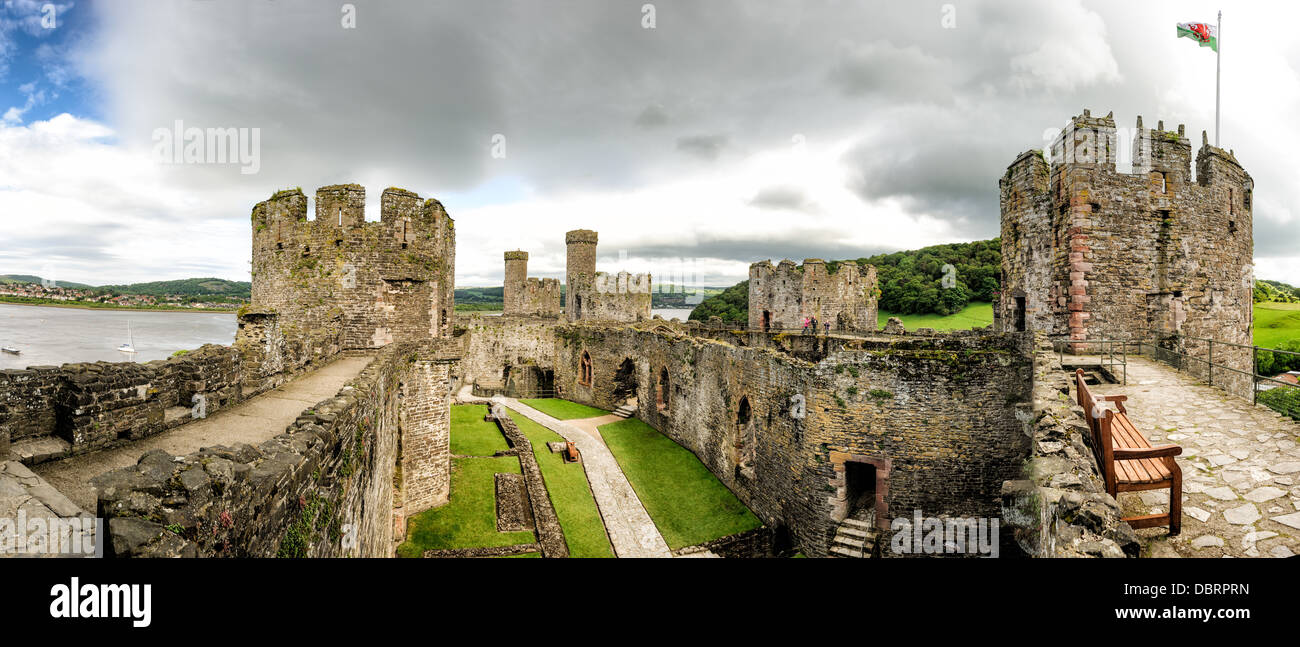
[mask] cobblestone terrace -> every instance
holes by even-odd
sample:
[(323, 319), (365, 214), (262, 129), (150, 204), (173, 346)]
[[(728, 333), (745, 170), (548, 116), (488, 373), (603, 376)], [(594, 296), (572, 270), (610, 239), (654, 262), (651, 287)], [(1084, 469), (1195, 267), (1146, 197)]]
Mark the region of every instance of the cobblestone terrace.
[[(1165, 528), (1140, 529), (1145, 555), (1159, 557), (1287, 557), (1300, 551), (1300, 424), (1267, 408), (1230, 395), (1164, 365), (1144, 358), (1129, 356), (1128, 384), (1107, 384), (1094, 387), (1095, 394), (1126, 394), (1129, 417), (1154, 445), (1174, 442), (1184, 448), (1178, 460), (1184, 474), (1183, 533), (1170, 539)], [(1169, 503), (1166, 489), (1121, 494), (1119, 499), (1126, 515), (1162, 512)]]

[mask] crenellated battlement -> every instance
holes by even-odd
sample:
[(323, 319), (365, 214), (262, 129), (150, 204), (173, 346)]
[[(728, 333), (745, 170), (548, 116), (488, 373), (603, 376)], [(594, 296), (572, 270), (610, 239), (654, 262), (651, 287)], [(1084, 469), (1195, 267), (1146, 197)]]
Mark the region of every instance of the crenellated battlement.
[(1120, 141), (1130, 135), (1116, 129), (1112, 113), (1098, 119), (1086, 110), (1067, 125), (1049, 147), (1050, 164), (1034, 150), (1019, 155), (1000, 180), (1003, 282), (995, 317), (1002, 330), (1039, 330), (1076, 339), (1149, 338), (1153, 329), (1249, 344), (1251, 339), (1252, 213), (1253, 182), (1231, 152), (1211, 146), (1204, 131), (1192, 178), (1192, 146), (1183, 124), (1167, 130), (1163, 121), (1148, 129), (1139, 115), (1131, 135), (1131, 172), (1115, 170)]
[(614, 275), (596, 271), (597, 232), (590, 230), (574, 230), (566, 233), (566, 277), (565, 316), (568, 321), (591, 320), (633, 322), (651, 319), (651, 304), (652, 278), (650, 274), (632, 274), (622, 271)]
[(749, 327), (761, 329), (800, 329), (805, 318), (816, 317), (819, 323), (826, 322), (836, 331), (875, 331), (877, 315), (877, 291), (876, 268), (871, 265), (860, 266), (851, 260), (829, 265), (824, 259), (808, 258), (800, 266), (786, 258), (774, 267), (770, 260), (752, 263), (749, 275)]
[(405, 339), (419, 339), (449, 335), (454, 304), (454, 224), (440, 202), (400, 188), (387, 188), (380, 197), (381, 217), (376, 223), (365, 221), (365, 189), (356, 183), (321, 187), (315, 194), (315, 218), (307, 219), (308, 199), (301, 189), (282, 190), (254, 207), (252, 214), (252, 309), (278, 317), (275, 325), (248, 326), (250, 334), (263, 334), (269, 329), (282, 338), (284, 348), (278, 361), (297, 366), (348, 348), (374, 348)]
[(559, 317), (561, 308), (561, 285), (559, 280), (551, 278), (541, 279), (527, 277), (528, 252), (520, 250), (504, 252), (505, 270), (503, 297), (503, 316), (526, 316)]

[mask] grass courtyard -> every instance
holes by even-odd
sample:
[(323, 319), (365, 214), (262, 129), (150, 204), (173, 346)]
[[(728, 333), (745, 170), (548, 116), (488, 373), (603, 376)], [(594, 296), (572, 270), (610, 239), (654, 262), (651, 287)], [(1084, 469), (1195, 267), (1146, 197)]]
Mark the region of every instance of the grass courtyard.
[(906, 329), (910, 331), (920, 328), (931, 328), (937, 330), (967, 330), (971, 328), (991, 325), (993, 321), (992, 303), (982, 302), (975, 302), (969, 304), (964, 308), (956, 313), (946, 316), (934, 314), (903, 314), (891, 313), (882, 311), (878, 313), (878, 329), (884, 327), (890, 317), (897, 317), (902, 320)]
[(550, 452), (546, 443), (564, 441), (559, 435), (523, 416), (511, 411), (510, 415), (520, 429), (530, 440), (551, 500), (564, 533), (571, 557), (613, 557), (614, 553), (606, 534), (603, 522), (588, 483), (582, 463), (565, 463), (561, 454)]
[(761, 521), (689, 451), (642, 421), (633, 418), (600, 426), (599, 431), (657, 527), (671, 549), (676, 550), (759, 527)]
[(565, 420), (598, 417), (608, 415), (609, 411), (557, 398), (540, 398), (538, 399), (522, 399), (518, 401), (560, 420)]
[(408, 520), (407, 540), (398, 547), (397, 554), (402, 557), (420, 557), (425, 550), (506, 546), (535, 542), (534, 532), (529, 531), (504, 533), (496, 531), (495, 485), (495, 473), (520, 473), (519, 460), (514, 456), (497, 457), (469, 457), (453, 459), (449, 503), (421, 513)]
[[(487, 405), (452, 405), (451, 410), (451, 449), (453, 456), (450, 498), (446, 505), (420, 513), (408, 521), (407, 540), (396, 550), (400, 557), (419, 557), (427, 550), (506, 546), (535, 542), (537, 537), (530, 531), (502, 533), (496, 530), (495, 473), (521, 473), (519, 459), (513, 456), (492, 457), (496, 452), (508, 450), (509, 446), (497, 425), (483, 420)], [(563, 530), (571, 557), (614, 557), (581, 463), (566, 464), (560, 455), (549, 452), (545, 442), (563, 440), (557, 434), (512, 412), (512, 417), (531, 442), (551, 501)], [(540, 553), (528, 553), (516, 557), (539, 557)]]

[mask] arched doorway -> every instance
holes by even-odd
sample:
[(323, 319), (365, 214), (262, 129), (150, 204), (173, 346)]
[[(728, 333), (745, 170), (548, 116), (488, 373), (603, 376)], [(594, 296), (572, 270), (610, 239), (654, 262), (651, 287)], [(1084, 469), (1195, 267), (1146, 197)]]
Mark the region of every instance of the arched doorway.
[(635, 364), (631, 358), (625, 358), (616, 371), (614, 378), (614, 386), (613, 395), (615, 402), (622, 403), (637, 396), (637, 385)]

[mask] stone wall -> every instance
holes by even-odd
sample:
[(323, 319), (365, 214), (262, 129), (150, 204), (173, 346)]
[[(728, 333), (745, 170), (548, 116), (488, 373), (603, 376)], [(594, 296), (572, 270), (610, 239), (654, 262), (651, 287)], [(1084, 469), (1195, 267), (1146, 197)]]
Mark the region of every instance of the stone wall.
[[(620, 404), (630, 390), (638, 396), (638, 417), (687, 448), (771, 527), (787, 526), (796, 545), (807, 554), (822, 556), (854, 493), (846, 492), (845, 463), (865, 464), (885, 478), (876, 521), (883, 525), (898, 510), (922, 509), (927, 515), (997, 515), (1001, 483), (1017, 474), (1029, 448), (1016, 415), (1017, 403), (1028, 400), (1031, 368), (1021, 336), (973, 333), (930, 337), (900, 336), (878, 339), (809, 337), (721, 331), (693, 335), (689, 327), (649, 321), (637, 326), (573, 324), (557, 328), (556, 384), (563, 398), (608, 409)], [(579, 364), (585, 352), (593, 362), (592, 384), (581, 382)]]
[[(463, 331), (463, 358), (456, 368), (458, 382), (462, 384), (477, 384), (491, 391), (505, 392), (508, 381), (515, 380), (516, 389), (527, 389), (528, 379), (519, 376), (539, 373), (553, 375), (555, 360), (555, 342), (554, 329), (559, 321), (554, 318), (528, 317), (490, 317), (474, 314), (460, 314), (456, 322), (458, 332)], [(530, 383), (540, 385), (541, 379)]]
[(529, 316), (558, 317), (561, 312), (561, 288), (559, 280), (550, 278), (542, 279), (527, 277), (528, 253), (523, 251), (508, 251), (504, 253), (505, 263), (505, 274), (503, 294), (503, 316)]
[(334, 397), (308, 408), (284, 433), (256, 446), (210, 447), (179, 458), (158, 450), (144, 454), (136, 465), (107, 472), (92, 481), (99, 491), (98, 515), (108, 520), (107, 551), (115, 557), (165, 556), (290, 557), (390, 556), (408, 513), (445, 494), (449, 475), (447, 365), (456, 359), (454, 342), (391, 344)]
[(1107, 494), (1096, 464), (1086, 421), (1071, 392), (1070, 378), (1063, 370), (1045, 334), (1039, 332), (1036, 339), (1032, 401), (1021, 407), (1020, 416), (1025, 437), (1031, 441), (1030, 455), (1019, 475), (1003, 484), (1001, 490), (1002, 532), (1009, 533), (1022, 554), (1035, 557), (1137, 557), (1140, 550), (1137, 536), (1129, 525), (1123, 522), (1121, 510), (1114, 498)]
[[(1119, 142), (1113, 117), (1093, 117), (1087, 110), (1072, 119), (1052, 145), (1050, 166), (1033, 151), (1019, 156), (1001, 180), (1003, 284), (996, 317), (1003, 330), (1025, 327), (1077, 340), (1170, 338), (1186, 353), (1185, 336), (1197, 336), (1246, 345), (1251, 343), (1253, 270), (1252, 207), (1253, 182), (1230, 152), (1209, 145), (1203, 132), (1194, 181), (1191, 170), (1191, 146), (1181, 125), (1176, 131), (1143, 128), (1140, 116), (1132, 146), (1133, 173), (1116, 172)], [(1235, 369), (1251, 370), (1248, 349), (1215, 357)]]
[(450, 335), (454, 306), (454, 224), (438, 200), (422, 200), (417, 194), (397, 188), (386, 189), (381, 198), (381, 221), (364, 222), (365, 189), (357, 185), (337, 185), (317, 189), (315, 220), (307, 219), (307, 199), (300, 189), (281, 191), (252, 209), (252, 301), (248, 311), (263, 320), (241, 329), (240, 343), (250, 334), (248, 345), (282, 348), (282, 361), (293, 367), (323, 360), (342, 349), (381, 347), (392, 342)]
[(620, 271), (616, 275), (596, 271), (597, 232), (589, 230), (575, 230), (566, 233), (566, 273), (565, 318), (569, 321), (602, 321), (635, 322), (649, 320), (651, 316), (652, 278), (650, 274), (632, 274)]
[(815, 316), (821, 329), (823, 323), (829, 323), (834, 331), (876, 331), (878, 290), (874, 265), (860, 267), (852, 261), (840, 262), (833, 272), (822, 259), (806, 259), (801, 267), (784, 259), (774, 268), (770, 261), (754, 262), (749, 271), (749, 327), (753, 329), (774, 330), (802, 330), (804, 318)]
[[(74, 363), (56, 367), (38, 367), (0, 372), (0, 437), (9, 439), (18, 459), (28, 464), (90, 452), (143, 438), (192, 420), (195, 413), (210, 415), (253, 394), (242, 389), (242, 366), (238, 351), (230, 346), (208, 345), (168, 359), (143, 363), (121, 362)], [(43, 439), (57, 439), (55, 450), (43, 449), (34, 454), (23, 450), (30, 444)]]

